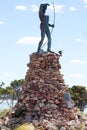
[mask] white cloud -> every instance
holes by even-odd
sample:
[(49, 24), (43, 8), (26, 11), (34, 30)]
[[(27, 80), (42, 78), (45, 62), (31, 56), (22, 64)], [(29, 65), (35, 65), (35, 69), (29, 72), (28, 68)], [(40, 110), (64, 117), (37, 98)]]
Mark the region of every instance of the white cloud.
[(87, 4), (87, 0), (83, 0), (84, 3)]
[(84, 5), (84, 8), (87, 8), (87, 5)]
[(73, 73), (75, 74), (71, 74), (67, 77), (71, 78), (80, 79), (84, 79), (85, 78), (82, 74), (78, 73)]
[(82, 43), (87, 43), (87, 40), (85, 39), (77, 38), (76, 37), (75, 42)]
[(81, 0), (84, 2), (84, 6), (82, 7), (87, 8), (87, 0)]
[(26, 37), (23, 37), (17, 41), (17, 44), (37, 44), (39, 42), (40, 38), (41, 37), (37, 37), (31, 36), (32, 37), (28, 36), (24, 36)]
[(52, 11), (54, 10), (52, 9), (55, 9), (55, 13), (62, 13), (64, 8), (64, 5), (56, 5), (55, 3), (54, 7), (53, 7), (52, 3), (49, 7), (48, 5), (48, 9)]
[(0, 19), (0, 24), (3, 25), (1, 24), (5, 24), (3, 20), (2, 22)]
[(76, 11), (78, 9), (72, 6), (70, 6), (69, 9), (71, 11)]
[(80, 64), (86, 64), (87, 62), (86, 61), (78, 60), (72, 60), (71, 63)]
[(36, 5), (32, 5), (31, 7), (33, 12), (38, 12), (39, 11), (39, 7)]
[[(49, 7), (48, 5), (48, 10), (53, 12), (54, 8), (55, 9), (55, 13), (59, 13), (63, 12), (64, 5), (56, 5), (55, 3), (54, 7), (53, 7), (52, 3)], [(33, 5), (31, 6), (32, 8), (33, 13), (34, 12), (38, 12), (39, 11), (39, 7), (37, 5)]]
[(27, 6), (22, 5), (18, 5), (17, 7), (16, 5), (16, 10), (25, 11), (27, 10)]

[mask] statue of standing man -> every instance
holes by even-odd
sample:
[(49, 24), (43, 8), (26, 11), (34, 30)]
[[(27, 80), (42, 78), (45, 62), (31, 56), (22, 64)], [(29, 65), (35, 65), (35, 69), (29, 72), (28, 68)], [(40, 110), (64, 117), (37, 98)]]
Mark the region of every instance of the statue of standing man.
[(48, 6), (50, 5), (46, 3), (47, 4), (41, 4), (39, 10), (39, 17), (41, 22), (40, 25), (41, 35), (41, 39), (39, 43), (37, 52), (40, 53), (41, 52), (41, 48), (45, 37), (45, 33), (46, 35), (48, 40), (47, 47), (48, 45), (47, 49), (47, 52), (50, 52), (51, 50), (51, 34), (49, 29), (49, 25), (50, 27), (54, 27), (54, 24), (49, 24), (49, 17), (50, 16), (46, 15), (45, 14), (47, 7)]

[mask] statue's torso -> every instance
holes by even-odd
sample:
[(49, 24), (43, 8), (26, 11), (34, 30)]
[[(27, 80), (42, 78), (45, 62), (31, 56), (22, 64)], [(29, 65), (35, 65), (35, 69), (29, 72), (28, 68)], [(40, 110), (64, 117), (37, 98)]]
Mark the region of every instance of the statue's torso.
[(39, 19), (40, 17), (41, 24), (48, 25), (49, 21), (49, 16), (47, 15), (41, 15), (43, 14), (39, 15)]

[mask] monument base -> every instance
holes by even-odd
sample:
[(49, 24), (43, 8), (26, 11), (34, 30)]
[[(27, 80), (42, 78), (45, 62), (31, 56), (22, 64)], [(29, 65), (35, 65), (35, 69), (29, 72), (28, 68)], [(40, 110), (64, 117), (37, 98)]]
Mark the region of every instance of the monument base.
[(14, 106), (13, 112), (10, 116), (10, 120), (6, 123), (9, 127), (13, 127), (15, 123), (16, 124), (20, 124), (27, 123), (25, 122), (31, 123), (38, 128), (40, 127), (44, 129), (51, 130), (73, 130), (82, 124), (86, 124), (81, 119), (83, 117), (78, 109), (74, 107), (74, 103), (71, 98), (69, 94), (67, 96), (68, 90), (68, 88), (64, 81), (63, 76), (60, 71), (61, 67), (59, 60), (60, 58), (60, 54), (53, 53), (47, 52), (49, 53), (40, 54), (34, 53), (30, 55), (29, 62), (27, 65), (29, 68), (26, 74), (25, 78), (25, 82), (22, 89), (22, 92), (15, 107)]

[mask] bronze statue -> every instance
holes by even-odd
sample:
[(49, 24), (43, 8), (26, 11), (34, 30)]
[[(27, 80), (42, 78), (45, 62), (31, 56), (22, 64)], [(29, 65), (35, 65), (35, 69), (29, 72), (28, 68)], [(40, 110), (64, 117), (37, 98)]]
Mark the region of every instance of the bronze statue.
[(45, 33), (46, 35), (48, 40), (47, 47), (48, 45), (47, 49), (47, 52), (50, 52), (51, 50), (51, 36), (49, 28), (49, 26), (52, 27), (54, 27), (54, 24), (49, 24), (49, 17), (50, 16), (46, 15), (45, 14), (47, 7), (48, 6), (50, 5), (47, 3), (44, 4), (41, 4), (39, 10), (39, 18), (41, 22), (40, 24), (41, 34), (41, 39), (39, 43), (37, 52), (40, 53), (41, 52), (41, 48), (45, 37)]

